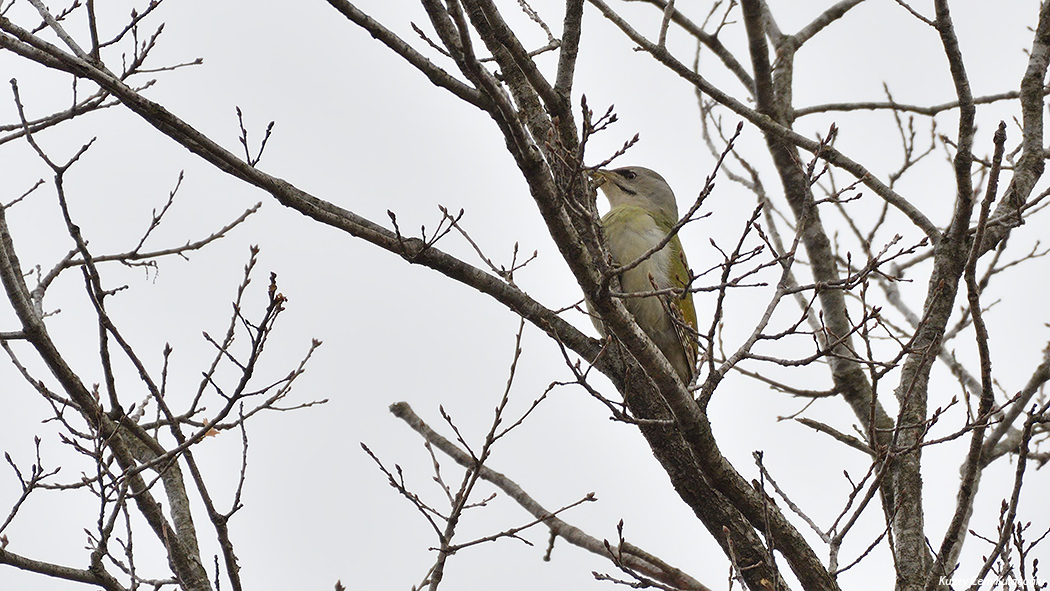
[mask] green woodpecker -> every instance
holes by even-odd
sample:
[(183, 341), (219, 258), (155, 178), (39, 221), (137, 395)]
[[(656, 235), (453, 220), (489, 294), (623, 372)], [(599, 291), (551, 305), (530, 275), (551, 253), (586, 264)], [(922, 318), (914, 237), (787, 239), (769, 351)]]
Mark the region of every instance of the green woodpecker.
[[(617, 265), (624, 266), (632, 263), (665, 239), (678, 219), (677, 205), (673, 192), (661, 175), (647, 168), (633, 166), (610, 170), (595, 170), (591, 174), (611, 204), (611, 209), (601, 220), (608, 249)], [(684, 383), (688, 384), (694, 375), (698, 346), (696, 336), (697, 319), (691, 293), (687, 291), (680, 294), (624, 298), (623, 303), (639, 325), (663, 353)], [(679, 237), (675, 234), (665, 246), (620, 276), (621, 290), (626, 294), (685, 287), (689, 279), (688, 266)], [(604, 335), (604, 327), (596, 320), (595, 326)]]

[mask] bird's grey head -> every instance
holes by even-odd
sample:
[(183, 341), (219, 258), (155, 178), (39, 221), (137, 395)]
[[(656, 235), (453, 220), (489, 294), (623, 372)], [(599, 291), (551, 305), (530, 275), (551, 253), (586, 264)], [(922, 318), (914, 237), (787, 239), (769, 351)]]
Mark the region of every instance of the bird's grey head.
[(661, 175), (647, 168), (636, 166), (631, 166), (610, 170), (596, 170), (591, 173), (613, 207), (624, 205), (636, 205), (655, 212), (676, 221), (678, 217), (676, 201), (671, 188)]

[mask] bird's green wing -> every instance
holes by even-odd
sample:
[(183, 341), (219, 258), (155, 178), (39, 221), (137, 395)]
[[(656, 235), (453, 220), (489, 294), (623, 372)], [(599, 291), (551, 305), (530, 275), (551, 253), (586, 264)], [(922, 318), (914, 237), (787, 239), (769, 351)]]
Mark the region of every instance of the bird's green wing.
[[(682, 296), (673, 300), (672, 313), (675, 329), (684, 348), (691, 367), (695, 367), (698, 354), (699, 345), (697, 337), (697, 316), (691, 292), (685, 291)], [(671, 281), (676, 288), (687, 289), (689, 280), (688, 273), (689, 267), (680, 241), (678, 236), (674, 236), (669, 244), (673, 261), (680, 261), (681, 267), (672, 263), (673, 267), (679, 268), (680, 272), (672, 274)]]

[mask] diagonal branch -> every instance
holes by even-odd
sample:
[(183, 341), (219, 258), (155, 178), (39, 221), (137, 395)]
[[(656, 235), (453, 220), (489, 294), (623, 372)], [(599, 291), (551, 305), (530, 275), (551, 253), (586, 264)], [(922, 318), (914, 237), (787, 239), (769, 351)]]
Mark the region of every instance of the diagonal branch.
[[(600, 343), (584, 334), (549, 309), (499, 278), (483, 271), (415, 238), (405, 238), (357, 214), (314, 196), (281, 179), (268, 174), (248, 164), (157, 103), (146, 98), (112, 75), (30, 34), (0, 16), (0, 29), (19, 38), (32, 38), (34, 51), (25, 51), (25, 56), (48, 67), (58, 67), (89, 79), (107, 90), (127, 107), (163, 133), (220, 170), (268, 192), (280, 203), (326, 225), (342, 230), (399, 256), (411, 263), (426, 266), (492, 297), (547, 333), (557, 338), (586, 359), (595, 359), (602, 348)], [(13, 37), (0, 36), (0, 47), (6, 47)], [(610, 356), (603, 356), (603, 364), (609, 363)]]
[(433, 63), (394, 33), (361, 11), (346, 0), (327, 0), (331, 5), (348, 19), (364, 29), (425, 75), (434, 85), (445, 89), (466, 102), (482, 109), (487, 109), (486, 102), (482, 93), (459, 80)]
[[(609, 557), (604, 542), (557, 517), (537, 502), (516, 483), (501, 473), (483, 465), (480, 468), (480, 477), (498, 487), (538, 520), (542, 521), (553, 533), (572, 544), (599, 556)], [(439, 449), (463, 467), (473, 469), (478, 464), (472, 456), (432, 429), (404, 401), (391, 405), (390, 412), (402, 420), (433, 446)], [(635, 554), (624, 554), (622, 558), (628, 566), (653, 578), (686, 589), (698, 591), (708, 591), (708, 587), (677, 569), (670, 569), (661, 562), (647, 561)]]

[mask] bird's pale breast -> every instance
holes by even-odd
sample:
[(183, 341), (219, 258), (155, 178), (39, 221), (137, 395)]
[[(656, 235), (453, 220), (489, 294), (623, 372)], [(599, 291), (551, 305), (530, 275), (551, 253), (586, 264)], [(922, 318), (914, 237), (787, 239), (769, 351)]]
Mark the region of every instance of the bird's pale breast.
[[(661, 227), (649, 213), (640, 207), (626, 205), (614, 208), (603, 217), (602, 221), (610, 251), (617, 264), (626, 265), (639, 258), (662, 240), (667, 234), (667, 229)], [(621, 288), (624, 293), (654, 291), (650, 276), (658, 289), (672, 287), (670, 272), (670, 246), (665, 247), (621, 276)], [(655, 297), (627, 298), (624, 303), (642, 326), (662, 329), (671, 327), (659, 298)]]

